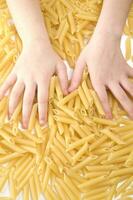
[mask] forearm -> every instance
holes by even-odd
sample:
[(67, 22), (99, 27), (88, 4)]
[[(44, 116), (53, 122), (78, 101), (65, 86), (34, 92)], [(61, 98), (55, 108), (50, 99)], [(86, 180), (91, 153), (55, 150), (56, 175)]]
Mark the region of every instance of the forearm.
[(42, 39), (48, 44), (50, 43), (48, 36), (43, 19), (39, 3), (39, 0), (7, 0), (7, 3), (12, 16), (17, 30), (19, 35), (22, 40), (23, 44), (27, 44), (33, 40), (35, 40), (39, 38)]
[(114, 34), (118, 37), (120, 37), (122, 35), (124, 26), (128, 15), (129, 10), (133, 1), (133, 0), (104, 0), (102, 10), (97, 24), (95, 32), (100, 32), (104, 33)]

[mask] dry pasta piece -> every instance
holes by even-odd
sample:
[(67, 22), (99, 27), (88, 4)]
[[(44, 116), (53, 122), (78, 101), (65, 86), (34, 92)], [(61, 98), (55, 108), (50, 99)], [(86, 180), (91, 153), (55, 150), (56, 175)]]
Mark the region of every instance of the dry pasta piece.
[(128, 157), (125, 163), (125, 165), (129, 167), (132, 166), (133, 162), (133, 152), (132, 150)]
[(68, 19), (70, 26), (71, 33), (74, 34), (76, 31), (76, 27), (74, 19), (73, 14), (71, 11), (68, 15)]
[(94, 139), (94, 135), (92, 134), (88, 135), (90, 136), (85, 137), (74, 142), (68, 145), (68, 149), (67, 147), (66, 151), (69, 151), (82, 145), (86, 142), (90, 142)]
[(79, 95), (82, 102), (86, 110), (87, 109), (89, 108), (89, 105), (84, 92), (81, 86), (80, 88), (79, 86), (78, 91)]
[(65, 19), (65, 21), (63, 25), (63, 29), (62, 29), (60, 34), (58, 35), (60, 36), (57, 36), (60, 44), (62, 45), (64, 41), (64, 39), (68, 31), (69, 27), (69, 25), (67, 21)]
[(64, 181), (69, 188), (74, 194), (77, 198), (78, 200), (80, 198), (80, 194), (78, 189), (75, 184), (74, 184), (70, 178), (70, 177), (65, 174), (64, 175)]
[(23, 180), (18, 184), (20, 185), (17, 185), (17, 190), (19, 190), (19, 191), (23, 188), (26, 183), (27, 185), (27, 181), (28, 182), (30, 177), (32, 176), (34, 169), (35, 168), (31, 168), (28, 174), (27, 173), (27, 177), (26, 175)]
[(31, 196), (33, 200), (35, 200), (39, 197), (37, 197), (37, 193), (35, 185), (34, 177), (32, 175), (29, 181), (30, 189)]
[(57, 179), (57, 180), (61, 187), (66, 193), (70, 199), (75, 200), (75, 198), (77, 198), (75, 195), (69, 188), (61, 179)]
[[(58, 170), (57, 166), (56, 165), (58, 163), (60, 163), (57, 157), (55, 159), (55, 155), (51, 158), (54, 158), (52, 159), (57, 161), (55, 165), (54, 160), (53, 162), (49, 157), (45, 157), (45, 160), (46, 162), (49, 166), (52, 172), (55, 173), (56, 176), (58, 176), (60, 169)], [(61, 172), (63, 168), (64, 167), (62, 167)]]
[(15, 54), (16, 53), (16, 49), (12, 49), (4, 58), (1, 62), (0, 65), (0, 70), (5, 66), (10, 63), (10, 62), (12, 58)]
[(75, 104), (74, 109), (75, 112), (80, 109), (80, 105), (81, 105), (79, 96), (76, 96), (75, 100)]
[(68, 117), (64, 117), (56, 116), (55, 114), (54, 118), (57, 122), (61, 122), (67, 124), (71, 124), (75, 122), (74, 120)]
[(51, 79), (49, 93), (49, 99), (53, 99), (54, 98), (55, 86), (55, 82), (56, 80), (54, 75)]
[(61, 135), (64, 133), (64, 128), (62, 123), (57, 121), (56, 124), (57, 122), (57, 126), (58, 130)]
[[(20, 174), (18, 174), (17, 179), (16, 181), (18, 183), (22, 182), (24, 180), (24, 177), (26, 176), (26, 174), (28, 174), (29, 170), (34, 167), (34, 164), (35, 164), (35, 159), (32, 159), (30, 163), (27, 164), (27, 166), (25, 168), (23, 168), (23, 171), (22, 170)], [(22, 169), (22, 168), (21, 169)]]
[(8, 155), (2, 156), (0, 158), (0, 163), (5, 163), (11, 161), (11, 160), (19, 157), (23, 155), (24, 154), (22, 154), (15, 152)]
[(125, 54), (126, 60), (129, 60), (131, 57), (131, 38), (129, 37), (127, 37), (125, 43), (125, 47), (126, 53)]
[(87, 170), (90, 171), (100, 171), (111, 170), (115, 168), (115, 166), (113, 165), (95, 165), (97, 166), (91, 165), (93, 166), (87, 166)]
[(29, 185), (27, 183), (24, 187), (24, 191), (23, 189), (24, 194), (23, 199), (25, 200), (29, 200)]
[(121, 176), (121, 175), (132, 174), (133, 172), (133, 167), (129, 167), (131, 168), (125, 168), (117, 170), (112, 171), (110, 175), (110, 177)]
[(34, 106), (33, 106), (30, 118), (28, 128), (28, 130), (32, 130), (34, 126), (36, 119), (37, 111), (38, 105), (36, 104), (38, 103), (34, 104)]
[(85, 143), (73, 157), (72, 160), (72, 165), (73, 165), (78, 161), (81, 156), (85, 154), (88, 148), (88, 144), (86, 141)]
[(36, 120), (35, 127), (36, 133), (38, 137), (43, 138), (44, 134), (43, 136), (43, 131), (40, 125), (38, 120)]
[(23, 150), (24, 149), (20, 147), (13, 143), (11, 143), (5, 140), (1, 140), (1, 144), (2, 144), (15, 151), (16, 152), (21, 153), (19, 154), (24, 153), (27, 151)]
[(90, 90), (92, 96), (96, 107), (98, 112), (101, 116), (105, 116), (105, 112), (104, 112), (98, 97), (95, 91), (94, 90)]
[(115, 142), (118, 144), (123, 145), (126, 143), (119, 138), (119, 137), (114, 134), (113, 135), (113, 131), (112, 133), (111, 131), (107, 129), (104, 129), (100, 131), (110, 138)]
[(116, 192), (116, 184), (114, 184), (110, 189), (108, 193), (109, 193), (107, 200), (112, 200), (114, 196), (114, 195)]
[(117, 151), (113, 152), (111, 152), (109, 158), (107, 159), (112, 160), (118, 157), (119, 155), (119, 157), (127, 154), (132, 151), (132, 147), (133, 147), (132, 145), (128, 145), (130, 146), (127, 146)]
[(10, 190), (10, 194), (11, 198), (15, 199), (17, 195), (15, 194), (17, 194), (16, 191), (15, 185), (14, 182), (14, 175), (15, 169), (16, 168), (12, 167), (10, 172), (9, 175), (9, 180)]
[(16, 171), (15, 172), (14, 178), (15, 176), (15, 178), (19, 176), (23, 171), (25, 168), (26, 166), (27, 168), (27, 163), (28, 165), (30, 161), (31, 163), (31, 157), (28, 157), (24, 156), (23, 159), (20, 160), (21, 163), (19, 164), (18, 162), (17, 165), (18, 166)]
[(55, 187), (57, 192), (62, 200), (66, 200), (66, 192), (65, 194), (64, 190), (62, 190), (62, 189), (59, 184), (58, 185), (55, 181)]
[(81, 188), (83, 188), (86, 187), (84, 188), (89, 187), (95, 185), (99, 183), (101, 183), (101, 182), (106, 180), (106, 176), (101, 176), (96, 178), (83, 182), (85, 183), (82, 183), (77, 187)]
[(76, 96), (77, 96), (78, 92), (78, 90), (76, 90), (74, 91), (68, 95), (63, 98), (60, 102), (61, 105), (63, 105), (67, 103), (69, 101)]
[(37, 143), (42, 143), (43, 142), (42, 139), (39, 138), (35, 136), (27, 130), (28, 131), (23, 131), (21, 132), (22, 134), (23, 135), (27, 138), (32, 140), (33, 141)]
[(91, 106), (93, 105), (93, 97), (92, 99), (91, 93), (89, 89), (85, 80), (84, 80), (82, 84), (82, 87), (85, 95), (88, 101), (90, 107)]
[(117, 126), (117, 122), (112, 120), (106, 119), (101, 118), (93, 117), (93, 121), (96, 123), (110, 126)]
[(92, 161), (96, 159), (98, 157), (95, 155), (91, 156), (90, 156), (84, 159), (84, 160), (72, 167), (72, 171), (76, 171), (81, 169)]
[(4, 140), (5, 138), (5, 141), (12, 143), (14, 143), (12, 136), (8, 133), (2, 129), (0, 129), (0, 135)]
[(61, 100), (63, 98), (63, 94), (59, 83), (59, 80), (56, 76), (56, 78), (55, 82), (56, 80), (55, 87), (58, 99), (59, 100)]
[(123, 192), (132, 182), (133, 180), (133, 176), (132, 176), (129, 178), (117, 188), (117, 194), (119, 194)]
[(81, 138), (86, 137), (86, 135), (83, 130), (82, 130), (78, 124), (79, 123), (74, 123), (70, 125), (72, 126), (71, 127), (78, 133)]
[(44, 192), (46, 190), (50, 176), (50, 172), (51, 173), (49, 165), (47, 165), (46, 168), (45, 174), (42, 185)]
[(103, 192), (105, 192), (107, 189), (106, 185), (105, 187), (97, 188), (89, 191), (83, 194), (83, 197), (86, 198), (90, 198), (90, 196)]
[(104, 135), (99, 139), (97, 140), (89, 146), (89, 150), (91, 151), (95, 149), (99, 146), (104, 142), (107, 140), (107, 136), (105, 135)]

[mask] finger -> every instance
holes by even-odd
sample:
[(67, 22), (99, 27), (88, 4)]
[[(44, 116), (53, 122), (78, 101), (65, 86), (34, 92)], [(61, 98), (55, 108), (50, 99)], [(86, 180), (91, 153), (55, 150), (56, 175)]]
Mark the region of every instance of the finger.
[(35, 94), (36, 84), (32, 82), (31, 81), (29, 85), (29, 83), (25, 85), (24, 97), (23, 98), (22, 114), (22, 123), (24, 128), (27, 128), (28, 126), (29, 121), (31, 112), (34, 99)]
[(110, 84), (109, 87), (109, 88), (113, 94), (120, 103), (122, 106), (127, 112), (132, 119), (133, 117), (133, 104), (132, 102), (128, 97), (126, 93), (121, 87), (119, 84), (120, 83), (112, 83), (114, 84)]
[(69, 93), (70, 92), (77, 88), (80, 83), (82, 76), (84, 68), (85, 63), (84, 60), (80, 59), (79, 58), (76, 64), (76, 65), (72, 78), (70, 86), (68, 89)]
[(129, 77), (133, 77), (133, 68), (129, 66), (128, 65), (128, 70), (127, 74)]
[(99, 98), (105, 113), (107, 119), (108, 118), (112, 118), (112, 115), (111, 110), (109, 104), (107, 93), (105, 86), (100, 84), (101, 83), (95, 83), (93, 86)]
[(14, 86), (10, 94), (9, 103), (9, 117), (11, 117), (11, 115), (12, 115), (14, 111), (17, 106), (19, 99), (21, 95), (24, 90), (24, 83), (21, 81), (17, 81)]
[(48, 102), (48, 98), (49, 84), (50, 80), (45, 80), (47, 81), (39, 82), (38, 85), (38, 89), (37, 93), (38, 105), (39, 121), (41, 125), (43, 125), (47, 122), (47, 118)]
[(62, 63), (58, 65), (57, 70), (57, 74), (59, 78), (60, 83), (62, 91), (64, 94), (65, 95), (69, 94), (68, 93), (68, 79), (67, 72), (65, 64)]
[(121, 82), (122, 83), (120, 83), (123, 88), (132, 96), (133, 96), (133, 81), (132, 83), (129, 79), (128, 81), (128, 78), (124, 78)]
[(15, 74), (13, 74), (13, 73), (9, 75), (3, 84), (0, 88), (0, 101), (2, 99), (10, 87), (15, 83), (17, 78)]

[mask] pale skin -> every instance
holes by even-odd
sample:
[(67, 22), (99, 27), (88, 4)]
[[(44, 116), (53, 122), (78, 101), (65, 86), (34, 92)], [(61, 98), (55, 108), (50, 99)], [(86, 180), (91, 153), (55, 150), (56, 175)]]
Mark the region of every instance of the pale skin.
[(100, 99), (106, 114), (107, 119), (112, 117), (112, 116), (108, 101), (106, 89), (108, 88), (114, 94), (131, 118), (133, 118), (133, 104), (126, 94), (128, 93), (133, 96), (133, 84), (129, 83), (128, 77), (133, 77), (133, 69), (128, 66), (122, 55), (120, 48), (120, 40), (128, 13), (132, 0), (104, 0), (102, 11), (97, 25), (91, 40), (81, 53), (76, 63), (76, 67), (69, 88), (68, 85), (68, 81), (66, 67), (60, 57), (53, 51), (44, 23), (39, 4), (39, 0), (7, 0), (8, 5), (18, 32), (22, 40), (23, 46), (22, 52), (18, 60), (11, 73), (3, 84), (0, 89), (0, 99), (2, 99), (6, 92), (11, 89), (9, 104), (9, 116), (12, 115), (19, 101), (19, 97), (23, 94), (22, 120), (23, 127), (27, 129), (36, 90), (37, 92), (37, 96), (40, 125), (45, 125), (47, 118), (48, 90), (51, 76), (56, 73), (59, 78), (62, 90), (65, 95), (77, 88), (80, 83), (85, 64), (87, 64), (93, 86), (97, 93)]

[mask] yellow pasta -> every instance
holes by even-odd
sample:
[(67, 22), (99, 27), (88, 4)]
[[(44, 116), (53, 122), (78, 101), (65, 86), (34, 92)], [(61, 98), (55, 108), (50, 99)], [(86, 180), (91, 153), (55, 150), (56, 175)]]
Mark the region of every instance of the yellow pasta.
[(88, 109), (89, 107), (88, 102), (85, 95), (84, 90), (83, 92), (82, 87), (79, 87), (78, 90), (79, 95), (82, 102), (85, 108)]
[(29, 130), (32, 130), (34, 126), (36, 120), (37, 110), (37, 104), (34, 104), (31, 114), (28, 127)]
[(76, 31), (75, 21), (74, 20), (73, 13), (70, 12), (68, 15), (68, 19), (70, 26), (71, 33), (74, 34)]
[(60, 102), (61, 105), (63, 105), (70, 101), (70, 100), (76, 96), (77, 96), (78, 92), (76, 89), (75, 91), (74, 91), (68, 95), (63, 98)]
[(125, 52), (126, 56), (125, 54), (126, 60), (129, 60), (131, 57), (131, 38), (129, 37), (128, 36), (125, 42), (125, 44), (126, 48), (125, 46), (126, 54)]
[(87, 152), (88, 147), (88, 143), (86, 141), (85, 144), (81, 147), (83, 148), (79, 148), (81, 149), (74, 155), (72, 159), (74, 160), (72, 160), (72, 164), (73, 166), (84, 153), (85, 155), (86, 150)]
[[(104, 200), (116, 198), (129, 199), (129, 195), (133, 195), (132, 185), (133, 165), (133, 136), (132, 132), (133, 126), (133, 120), (129, 119), (126, 113), (121, 107), (115, 98), (109, 93), (109, 101), (113, 115), (113, 120), (105, 119), (105, 114), (99, 99), (92, 86), (89, 75), (85, 69), (81, 82), (80, 87), (68, 95), (64, 96), (60, 87), (58, 77), (54, 75), (51, 80), (49, 90), (48, 119), (48, 127), (41, 127), (38, 120), (37, 103), (37, 98), (34, 99), (28, 130), (21, 130), (22, 112), (22, 96), (18, 105), (10, 120), (8, 120), (8, 104), (10, 94), (4, 97), (0, 104), (0, 192), (8, 181), (9, 182), (10, 192), (10, 197), (0, 197), (2, 200), (6, 199), (15, 200), (22, 190), (24, 192), (23, 199), (30, 200), (30, 193), (32, 199), (39, 200), (40, 194), (44, 194), (48, 200), (65, 200), (69, 199)], [(57, 54), (68, 63), (73, 68), (81, 51), (89, 41), (94, 31), (99, 16), (101, 11), (103, 0), (75, 0), (50, 0), (40, 0), (40, 4), (43, 17), (52, 45)], [(0, 0), (0, 85), (4, 82), (6, 78), (12, 70), (23, 48), (21, 40), (13, 23), (8, 9), (5, 0)], [(125, 54), (125, 58), (131, 61), (132, 57), (133, 13), (133, 8), (132, 6), (124, 29), (126, 37), (125, 46), (126, 50)]]
[(111, 138), (112, 140), (118, 144), (122, 144), (121, 145), (126, 143), (119, 138), (119, 137), (114, 134), (112, 134), (114, 133), (107, 129), (104, 129), (103, 131), (102, 129), (102, 133), (103, 133), (107, 136)]
[(35, 200), (38, 198), (37, 195), (37, 193), (35, 185), (34, 177), (32, 176), (29, 181), (30, 189), (32, 199)]
[(78, 141), (72, 143), (68, 145), (67, 151), (69, 151), (75, 148), (77, 148), (86, 142), (90, 142), (94, 140), (94, 135), (92, 134), (88, 136), (78, 140)]
[(24, 191), (23, 189), (24, 194), (23, 199), (25, 200), (29, 200), (29, 185), (27, 183), (24, 187)]
[(90, 91), (92, 96), (96, 107), (98, 112), (101, 116), (104, 116), (105, 114), (102, 107), (99, 99), (98, 96), (97, 96), (95, 91), (91, 90)]
[(83, 183), (78, 186), (80, 188), (88, 187), (96, 184), (101, 183), (101, 182), (106, 180), (105, 177), (107, 176), (101, 176), (96, 178), (95, 178), (87, 181)]
[(46, 189), (48, 184), (50, 173), (50, 168), (48, 164), (46, 167), (46, 169), (45, 174), (42, 185), (44, 192)]
[(18, 157), (22, 156), (22, 154), (15, 152), (8, 155), (2, 156), (0, 158), (0, 163), (2, 163), (9, 162), (9, 161)]

